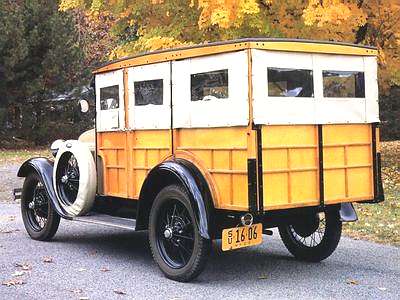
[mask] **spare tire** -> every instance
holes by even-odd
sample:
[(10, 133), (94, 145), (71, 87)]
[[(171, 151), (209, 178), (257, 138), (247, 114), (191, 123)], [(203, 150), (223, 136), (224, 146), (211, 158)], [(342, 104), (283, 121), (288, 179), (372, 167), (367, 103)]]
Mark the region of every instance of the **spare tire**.
[(96, 187), (96, 170), (94, 160), (89, 148), (85, 144), (75, 140), (68, 140), (60, 147), (56, 155), (53, 176), (53, 183), (57, 198), (60, 204), (69, 215), (74, 216), (85, 215), (91, 208), (95, 199)]

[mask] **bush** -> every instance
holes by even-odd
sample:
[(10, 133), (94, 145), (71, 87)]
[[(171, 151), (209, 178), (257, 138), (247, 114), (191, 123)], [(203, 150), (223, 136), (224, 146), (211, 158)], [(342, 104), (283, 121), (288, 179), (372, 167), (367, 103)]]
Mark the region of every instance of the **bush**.
[(381, 140), (400, 140), (400, 87), (392, 87), (388, 95), (382, 95), (380, 99), (380, 108), (381, 130)]

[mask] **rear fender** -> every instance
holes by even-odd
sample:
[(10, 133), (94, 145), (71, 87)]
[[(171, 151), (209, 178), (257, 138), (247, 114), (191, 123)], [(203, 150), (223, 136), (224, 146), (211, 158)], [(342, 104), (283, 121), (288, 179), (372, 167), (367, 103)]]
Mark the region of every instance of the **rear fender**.
[(44, 186), (53, 209), (63, 218), (67, 219), (72, 220), (72, 217), (67, 214), (64, 210), (59, 204), (56, 196), (53, 184), (53, 174), (54, 162), (46, 158), (39, 157), (30, 159), (24, 162), (19, 169), (17, 175), (19, 177), (26, 177), (30, 174), (34, 172), (38, 174)]
[(190, 198), (190, 203), (195, 213), (195, 222), (200, 234), (203, 238), (210, 239), (210, 235), (211, 231), (209, 226), (212, 213), (210, 206), (210, 202), (209, 193), (207, 193), (208, 188), (201, 183), (201, 178), (198, 177), (199, 173), (195, 172), (189, 162), (186, 163), (180, 160), (173, 160), (164, 162), (154, 167), (148, 175), (142, 187), (139, 199), (139, 203), (137, 217), (137, 230), (144, 230), (148, 228), (148, 218), (152, 204), (156, 196), (161, 189), (170, 184), (181, 184), (186, 190)]

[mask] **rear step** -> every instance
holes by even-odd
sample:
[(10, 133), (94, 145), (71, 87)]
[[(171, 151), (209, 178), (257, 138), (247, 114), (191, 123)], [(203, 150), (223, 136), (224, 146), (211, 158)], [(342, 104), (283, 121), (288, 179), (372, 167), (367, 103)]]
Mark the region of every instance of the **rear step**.
[(124, 229), (130, 230), (134, 231), (136, 226), (136, 221), (135, 219), (131, 219), (111, 216), (109, 215), (95, 213), (91, 213), (90, 215), (75, 217), (74, 216), (72, 220), (81, 222), (95, 224)]

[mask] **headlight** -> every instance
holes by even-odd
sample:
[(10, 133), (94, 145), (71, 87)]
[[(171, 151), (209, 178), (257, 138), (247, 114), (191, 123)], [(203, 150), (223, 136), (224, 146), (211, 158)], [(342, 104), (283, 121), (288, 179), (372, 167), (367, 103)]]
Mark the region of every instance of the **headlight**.
[(64, 142), (64, 140), (60, 139), (55, 141), (51, 144), (50, 149), (51, 152), (54, 157), (56, 156), (59, 149), (61, 147)]

